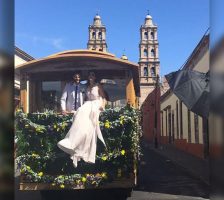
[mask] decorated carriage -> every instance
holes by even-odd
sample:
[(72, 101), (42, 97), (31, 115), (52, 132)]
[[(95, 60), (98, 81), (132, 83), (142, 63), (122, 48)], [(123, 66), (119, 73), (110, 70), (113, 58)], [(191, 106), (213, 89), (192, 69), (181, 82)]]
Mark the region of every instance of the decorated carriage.
[[(136, 185), (137, 171), (137, 162), (139, 155), (139, 138), (141, 133), (140, 122), (140, 114), (138, 110), (138, 98), (140, 94), (139, 82), (138, 65), (127, 60), (125, 56), (120, 59), (111, 54), (98, 51), (88, 50), (74, 50), (63, 52), (49, 56), (45, 58), (31, 61), (17, 67), (16, 70), (20, 75), (20, 109), (16, 111), (16, 162), (21, 174), (20, 185), (20, 190), (47, 190), (70, 189), (107, 188), (132, 188)], [(57, 142), (65, 136), (69, 129), (72, 122), (72, 115), (61, 115), (60, 98), (66, 83), (71, 80), (72, 76), (75, 72), (80, 72), (82, 80), (86, 80), (89, 71), (94, 71), (98, 80), (102, 85), (107, 97), (107, 102), (106, 109), (100, 114), (100, 126), (107, 146), (106, 150), (101, 143), (97, 144), (96, 164), (92, 164), (81, 161), (76, 169), (74, 168), (68, 155), (61, 151), (57, 146)]]

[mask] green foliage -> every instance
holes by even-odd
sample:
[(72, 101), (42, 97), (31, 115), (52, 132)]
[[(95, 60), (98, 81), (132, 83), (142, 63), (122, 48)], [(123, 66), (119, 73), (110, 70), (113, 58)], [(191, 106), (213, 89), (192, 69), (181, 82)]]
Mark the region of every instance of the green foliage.
[(57, 142), (64, 138), (70, 127), (72, 122), (72, 115), (68, 115), (66, 116), (57, 114), (51, 111), (47, 111), (44, 113), (32, 113), (26, 114), (21, 111), (17, 111), (15, 119), (16, 119), (16, 127), (17, 155), (16, 161), (21, 170), (21, 172), (24, 176), (26, 181), (31, 182), (45, 182), (52, 183), (52, 185), (63, 188), (67, 185), (70, 185), (84, 187), (96, 187), (106, 181), (110, 181), (119, 177), (128, 177), (133, 172), (134, 160), (140, 152), (139, 143), (139, 137), (141, 130), (139, 124), (140, 117), (140, 112), (132, 107), (127, 106), (119, 109), (107, 109), (101, 113), (100, 120), (100, 126), (107, 147), (106, 149), (99, 140), (97, 147), (96, 164), (85, 163), (84, 161), (80, 161), (77, 168), (73, 167), (72, 161), (69, 156), (57, 147)]

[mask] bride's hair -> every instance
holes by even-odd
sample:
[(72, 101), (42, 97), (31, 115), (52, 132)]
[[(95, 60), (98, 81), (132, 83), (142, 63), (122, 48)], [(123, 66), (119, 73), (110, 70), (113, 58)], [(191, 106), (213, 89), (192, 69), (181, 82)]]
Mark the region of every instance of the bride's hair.
[[(99, 83), (97, 82), (96, 73), (93, 71), (89, 71), (88, 74), (88, 78), (90, 74), (94, 74), (95, 78), (95, 83)], [(88, 79), (87, 83), (88, 87), (90, 85), (89, 81), (89, 77)]]

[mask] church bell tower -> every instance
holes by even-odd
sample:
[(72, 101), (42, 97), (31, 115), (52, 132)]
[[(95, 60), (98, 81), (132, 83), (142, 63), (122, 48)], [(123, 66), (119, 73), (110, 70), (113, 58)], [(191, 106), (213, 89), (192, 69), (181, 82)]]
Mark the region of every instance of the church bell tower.
[(102, 24), (101, 19), (101, 17), (97, 14), (94, 18), (93, 24), (89, 26), (89, 39), (87, 44), (87, 48), (90, 50), (95, 50), (100, 51), (107, 52), (106, 35), (106, 27)]
[(157, 76), (158, 75), (159, 75), (160, 64), (159, 57), (158, 45), (159, 45), (158, 41), (157, 32), (157, 27), (153, 22), (152, 18), (149, 14), (147, 15), (146, 15), (144, 24), (140, 27), (140, 38), (139, 51), (140, 55), (139, 59), (139, 63), (140, 85), (140, 90), (141, 94), (140, 101), (139, 100), (140, 105), (140, 107), (150, 92), (152, 92), (155, 87)]

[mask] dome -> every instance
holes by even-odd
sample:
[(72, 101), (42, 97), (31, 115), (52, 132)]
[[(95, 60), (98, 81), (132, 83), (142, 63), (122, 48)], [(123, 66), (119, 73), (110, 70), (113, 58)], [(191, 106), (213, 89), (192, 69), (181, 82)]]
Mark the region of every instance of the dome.
[(148, 26), (153, 26), (152, 18), (148, 13), (145, 18), (145, 25)]
[(97, 13), (96, 16), (93, 18), (95, 19), (98, 20), (96, 19), (100, 20), (101, 18)]
[(145, 16), (147, 17), (144, 19), (152, 19), (152, 18), (149, 14)]
[(128, 60), (128, 57), (127, 56), (123, 54), (121, 58), (121, 59), (126, 60)]
[(101, 21), (101, 17), (97, 14), (96, 15), (94, 18), (94, 25), (97, 26), (101, 26), (102, 25)]

